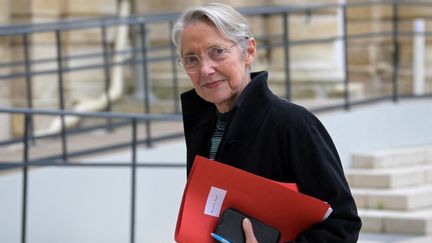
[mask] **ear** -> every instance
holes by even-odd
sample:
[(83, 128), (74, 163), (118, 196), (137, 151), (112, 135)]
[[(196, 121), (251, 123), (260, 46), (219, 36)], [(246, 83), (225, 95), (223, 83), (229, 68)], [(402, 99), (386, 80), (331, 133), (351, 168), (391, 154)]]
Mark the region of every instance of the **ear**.
[(251, 65), (254, 60), (256, 53), (256, 40), (252, 37), (251, 37), (246, 41), (248, 42), (248, 46), (246, 50), (245, 63), (249, 65)]

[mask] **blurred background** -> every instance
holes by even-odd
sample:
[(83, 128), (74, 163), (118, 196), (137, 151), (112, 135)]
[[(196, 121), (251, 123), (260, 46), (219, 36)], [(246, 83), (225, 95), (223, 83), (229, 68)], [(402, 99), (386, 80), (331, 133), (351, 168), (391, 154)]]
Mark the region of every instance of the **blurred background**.
[[(173, 24), (184, 8), (211, 1), (137, 0), (0, 0), (0, 242), (172, 242), (178, 209), (185, 183), (185, 148), (182, 127), (179, 94), (193, 87), (186, 75), (177, 64), (177, 54), (170, 35)], [(361, 242), (431, 242), (432, 226), (432, 78), (432, 1), (387, 1), (323, 0), (319, 1), (281, 0), (231, 1), (217, 1), (230, 4), (247, 17), (257, 42), (258, 54), (252, 70), (269, 70), (269, 85), (276, 94), (309, 109), (317, 115), (328, 129), (339, 151), (345, 171), (363, 220)]]

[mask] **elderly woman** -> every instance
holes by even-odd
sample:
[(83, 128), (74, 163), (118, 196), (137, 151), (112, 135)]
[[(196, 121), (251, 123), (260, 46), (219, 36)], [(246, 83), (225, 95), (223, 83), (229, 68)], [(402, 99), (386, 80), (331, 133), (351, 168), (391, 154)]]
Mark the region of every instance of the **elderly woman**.
[[(339, 157), (331, 138), (319, 120), (304, 108), (277, 97), (267, 86), (268, 72), (250, 72), (256, 53), (256, 42), (244, 17), (231, 7), (226, 5), (213, 3), (187, 9), (175, 24), (173, 31), (173, 39), (178, 48), (180, 57), (179, 62), (193, 83), (194, 89), (181, 94), (184, 128), (187, 150), (187, 173), (189, 174), (195, 155), (204, 156), (272, 180), (296, 183), (300, 192), (330, 203), (334, 211), (327, 220), (313, 226), (299, 235), (294, 242), (357, 242), (361, 222), (357, 214), (356, 206), (345, 178)], [(247, 242), (256, 242), (250, 222), (244, 219), (243, 226)]]

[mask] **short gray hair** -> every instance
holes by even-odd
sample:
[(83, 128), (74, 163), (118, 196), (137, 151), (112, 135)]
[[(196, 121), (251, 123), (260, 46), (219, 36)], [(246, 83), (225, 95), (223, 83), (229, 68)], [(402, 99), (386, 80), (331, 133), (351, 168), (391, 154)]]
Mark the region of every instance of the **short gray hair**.
[(238, 42), (243, 54), (246, 50), (248, 42), (240, 41), (251, 37), (251, 33), (249, 25), (245, 18), (240, 13), (230, 6), (228, 5), (217, 3), (209, 3), (204, 5), (193, 7), (186, 9), (177, 21), (172, 30), (172, 40), (180, 52), (181, 44), (181, 35), (184, 29), (187, 25), (199, 22), (209, 22), (215, 26), (219, 31), (223, 35), (234, 42)]

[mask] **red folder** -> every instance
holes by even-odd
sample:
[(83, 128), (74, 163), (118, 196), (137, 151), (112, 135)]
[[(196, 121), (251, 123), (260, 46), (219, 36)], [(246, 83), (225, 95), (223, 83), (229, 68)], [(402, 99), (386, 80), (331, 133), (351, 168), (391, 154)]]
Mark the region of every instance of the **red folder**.
[(276, 182), (253, 174), (225, 164), (197, 156), (186, 184), (178, 216), (175, 234), (175, 242), (186, 243), (213, 243), (214, 239), (210, 236), (217, 224), (219, 215), (228, 207), (234, 208), (263, 222), (279, 229), (281, 233), (281, 242), (295, 239), (297, 235), (314, 224), (323, 221), (332, 211), (330, 205), (320, 200), (300, 193), (296, 191), (296, 185)]

